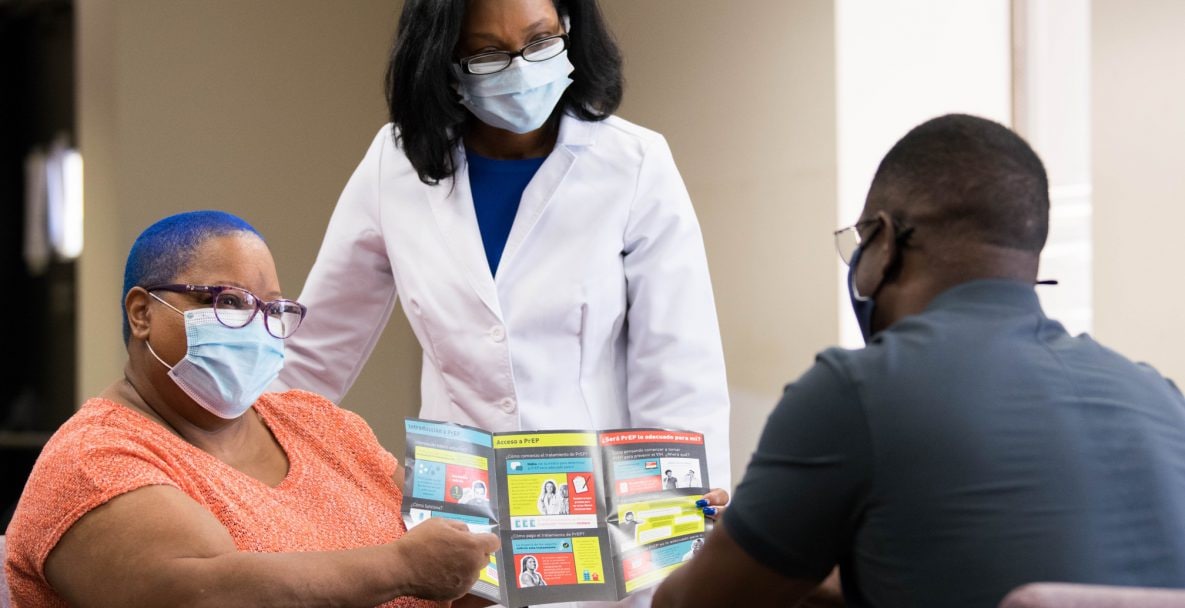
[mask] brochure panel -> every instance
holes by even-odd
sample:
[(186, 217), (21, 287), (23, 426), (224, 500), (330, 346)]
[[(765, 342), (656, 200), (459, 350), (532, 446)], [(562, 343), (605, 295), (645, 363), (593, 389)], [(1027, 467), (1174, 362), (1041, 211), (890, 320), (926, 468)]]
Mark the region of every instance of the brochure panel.
[[(446, 517), (464, 522), (474, 531), (497, 533), (498, 519), (496, 508), (498, 494), (496, 484), (491, 482), (490, 469), (494, 456), (491, 434), (479, 429), (456, 424), (414, 419), (405, 420), (408, 448), (404, 464), (405, 476), (403, 515), (409, 529), (432, 517)], [(491, 556), (490, 563), (481, 572), (471, 593), (500, 602), (501, 596), (496, 556)]]
[(605, 507), (600, 488), (601, 469), (595, 432), (541, 431), (528, 433), (495, 434), (494, 442), (501, 514), (502, 563), (506, 564), (506, 595), (511, 607), (564, 601), (611, 600), (619, 596), (604, 520)]
[(606, 474), (607, 521), (618, 562), (618, 585), (626, 595), (656, 585), (702, 547), (706, 533), (705, 520), (696, 503), (709, 488), (705, 447), (702, 434), (658, 429), (632, 429), (602, 432), (599, 437)]

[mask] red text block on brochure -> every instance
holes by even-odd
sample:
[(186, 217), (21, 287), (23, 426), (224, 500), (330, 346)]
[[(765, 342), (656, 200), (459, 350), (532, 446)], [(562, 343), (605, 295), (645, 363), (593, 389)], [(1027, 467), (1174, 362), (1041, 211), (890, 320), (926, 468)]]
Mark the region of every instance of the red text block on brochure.
[(572, 585), (577, 584), (577, 580), (574, 556), (570, 553), (536, 553), (538, 554), (515, 555), (516, 578), (519, 588), (538, 586)]
[(445, 501), (451, 503), (467, 503), (473, 501), (483, 501), (488, 500), (489, 488), (489, 480), (488, 471), (474, 468), (456, 465), (446, 465)]

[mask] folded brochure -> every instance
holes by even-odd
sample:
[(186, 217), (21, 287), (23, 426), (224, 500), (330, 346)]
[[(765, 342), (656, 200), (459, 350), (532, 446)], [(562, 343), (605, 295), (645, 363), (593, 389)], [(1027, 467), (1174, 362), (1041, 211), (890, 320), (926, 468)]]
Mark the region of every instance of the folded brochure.
[(407, 443), (404, 518), (410, 528), (430, 517), (446, 517), (467, 523), (472, 530), (498, 533), (502, 543), (470, 592), (510, 607), (574, 601), (620, 600), (638, 591), (655, 586), (702, 547), (706, 531), (704, 516), (695, 503), (710, 488), (703, 434), (659, 429), (521, 431), (494, 433), (457, 424), (409, 418), (405, 421)]

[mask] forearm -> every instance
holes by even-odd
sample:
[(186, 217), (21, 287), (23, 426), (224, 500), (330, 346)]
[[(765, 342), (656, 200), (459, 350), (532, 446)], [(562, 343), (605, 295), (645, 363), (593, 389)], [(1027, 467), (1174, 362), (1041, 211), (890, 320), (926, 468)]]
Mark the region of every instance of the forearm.
[(686, 608), (702, 606), (793, 606), (817, 586), (818, 581), (786, 578), (749, 556), (728, 534), (723, 526), (716, 526), (700, 553), (672, 573), (659, 587), (655, 594), (652, 606), (656, 608)]
[(434, 517), (391, 543), (340, 551), (268, 553), (239, 551), (226, 529), (209, 512), (173, 487), (153, 486), (119, 496), (75, 523), (46, 560), (45, 577), (70, 606), (82, 608), (118, 608), (126, 606), (170, 608), (180, 606), (370, 607), (404, 595), (440, 600), (459, 598), (469, 589), (499, 542), (493, 534), (471, 534), (463, 523)]
[(146, 585), (142, 588), (149, 597), (136, 598), (135, 605), (237, 607), (271, 606), (278, 607), (372, 607), (409, 592), (414, 585), (407, 577), (409, 569), (401, 566), (402, 557), (392, 544), (343, 551), (272, 553), (233, 552), (209, 558), (178, 558), (160, 567), (158, 585)]

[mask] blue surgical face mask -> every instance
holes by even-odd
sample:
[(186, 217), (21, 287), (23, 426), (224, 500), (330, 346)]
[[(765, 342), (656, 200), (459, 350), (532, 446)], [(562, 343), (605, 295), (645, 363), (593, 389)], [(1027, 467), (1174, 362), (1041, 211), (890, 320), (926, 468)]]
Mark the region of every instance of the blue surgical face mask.
[(457, 64), (453, 66), (461, 104), (483, 122), (491, 126), (521, 134), (533, 131), (541, 127), (551, 115), (565, 90), (573, 81), (568, 76), (574, 69), (565, 51), (555, 57), (541, 62), (528, 62), (519, 57), (514, 58), (510, 66), (499, 72), (483, 75), (466, 74)]
[[(166, 364), (148, 344), (149, 351), (160, 363), (169, 369), (168, 374), (179, 387), (197, 403), (218, 417), (228, 420), (238, 418), (249, 409), (275, 379), (283, 366), (284, 356), (283, 341), (267, 333), (262, 315), (258, 315), (246, 326), (239, 328), (228, 327), (220, 323), (213, 308), (196, 309), (182, 312), (154, 294), (150, 295), (184, 316), (187, 344), (186, 356), (175, 365)], [(228, 315), (251, 315), (252, 311), (236, 311), (219, 311), (224, 318)]]
[(861, 296), (855, 286), (855, 277), (856, 269), (862, 253), (862, 247), (857, 247), (849, 264), (848, 287), (851, 303), (854, 312), (866, 345), (870, 341), (873, 334), (872, 329), (872, 321), (875, 308), (875, 300), (870, 296)]

